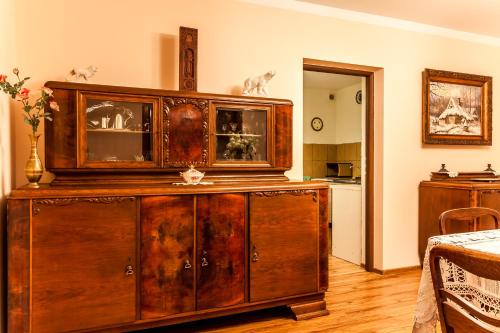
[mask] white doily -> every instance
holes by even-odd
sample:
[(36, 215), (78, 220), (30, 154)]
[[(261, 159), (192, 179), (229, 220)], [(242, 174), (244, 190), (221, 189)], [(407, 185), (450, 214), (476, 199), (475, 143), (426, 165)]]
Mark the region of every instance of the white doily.
[[(438, 244), (452, 244), (463, 247), (491, 253), (500, 254), (500, 230), (491, 230), (471, 233), (454, 234), (431, 237), (428, 242), (423, 264), (423, 269), (419, 289), (417, 303), (415, 311), (413, 333), (434, 333), (438, 317), (437, 307), (431, 275), (429, 263), (429, 253), (432, 248)], [(441, 260), (440, 265), (444, 283), (444, 288), (465, 299), (473, 304), (487, 315), (500, 318), (500, 282), (481, 278), (447, 261)]]

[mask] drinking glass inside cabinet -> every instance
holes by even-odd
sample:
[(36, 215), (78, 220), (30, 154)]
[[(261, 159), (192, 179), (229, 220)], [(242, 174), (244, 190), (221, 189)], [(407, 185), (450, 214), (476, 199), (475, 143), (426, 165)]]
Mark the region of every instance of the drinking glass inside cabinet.
[(123, 165), (144, 164), (144, 166), (153, 165), (157, 158), (154, 149), (155, 132), (153, 127), (155, 115), (157, 108), (157, 101), (153, 99), (132, 97), (128, 98), (123, 97), (83, 94), (82, 115), (84, 119), (85, 130), (82, 144), (84, 165), (99, 167), (110, 167)]

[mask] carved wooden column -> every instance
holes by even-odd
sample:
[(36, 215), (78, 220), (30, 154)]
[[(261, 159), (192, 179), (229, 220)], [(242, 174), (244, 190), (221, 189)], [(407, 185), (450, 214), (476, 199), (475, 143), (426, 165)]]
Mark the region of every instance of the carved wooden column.
[(179, 34), (179, 90), (184, 91), (197, 91), (197, 47), (198, 33), (197, 29), (184, 27), (180, 27)]

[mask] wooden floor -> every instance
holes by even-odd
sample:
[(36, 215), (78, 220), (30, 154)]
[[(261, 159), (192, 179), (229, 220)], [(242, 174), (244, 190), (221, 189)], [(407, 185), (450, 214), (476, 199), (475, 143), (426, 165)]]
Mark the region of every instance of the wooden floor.
[(143, 331), (149, 333), (209, 332), (276, 333), (335, 332), (381, 332), (385, 333), (406, 332), (411, 332), (413, 313), (416, 300), (421, 271), (415, 270), (391, 274), (381, 275), (367, 272), (357, 266), (336, 258), (330, 257), (330, 286), (326, 296), (327, 307), (331, 315), (303, 321), (294, 321), (286, 308), (278, 308), (207, 320), (165, 328)]

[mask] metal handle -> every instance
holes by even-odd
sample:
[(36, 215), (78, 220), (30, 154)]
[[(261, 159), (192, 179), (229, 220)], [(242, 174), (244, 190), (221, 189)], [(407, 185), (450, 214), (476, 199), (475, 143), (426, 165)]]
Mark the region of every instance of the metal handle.
[(206, 259), (207, 253), (204, 249), (202, 252), (201, 265), (203, 267), (208, 266), (208, 260)]
[(125, 275), (128, 276), (133, 275), (134, 273), (133, 267), (131, 265), (127, 265), (125, 268)]
[(208, 266), (208, 260), (204, 257), (202, 257), (201, 260), (201, 266), (203, 267)]
[(186, 269), (190, 269), (192, 266), (189, 261), (190, 260), (186, 260), (184, 268)]
[(253, 246), (252, 262), (257, 262), (259, 259), (259, 255), (257, 251), (255, 246)]

